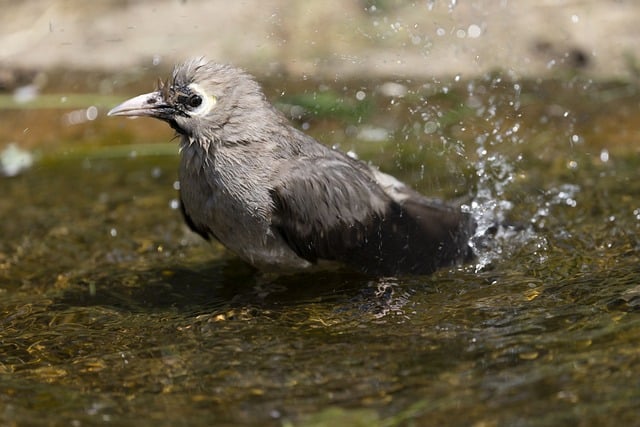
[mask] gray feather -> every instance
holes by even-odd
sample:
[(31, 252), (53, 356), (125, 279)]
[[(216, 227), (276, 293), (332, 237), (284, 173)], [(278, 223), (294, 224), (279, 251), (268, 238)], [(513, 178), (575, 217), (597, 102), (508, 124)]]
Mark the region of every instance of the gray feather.
[(177, 66), (169, 80), (161, 84), (156, 92), (136, 97), (111, 110), (110, 115), (151, 116), (168, 122), (181, 136), (180, 190), (181, 206), (187, 225), (205, 238), (214, 237), (248, 262), (262, 269), (305, 268), (320, 260), (338, 261), (365, 272), (376, 274), (428, 274), (439, 267), (465, 261), (472, 255), (467, 242), (474, 226), (471, 218), (456, 208), (426, 198), (394, 178), (336, 151), (329, 149), (293, 127), (266, 99), (260, 87), (251, 76), (236, 68), (196, 59)]

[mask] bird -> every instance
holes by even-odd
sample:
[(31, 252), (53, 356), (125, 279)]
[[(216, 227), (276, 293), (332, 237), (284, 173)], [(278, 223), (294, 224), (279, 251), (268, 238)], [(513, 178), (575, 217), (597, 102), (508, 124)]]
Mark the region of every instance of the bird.
[(200, 57), (176, 65), (170, 77), (163, 81), (159, 79), (156, 90), (127, 100), (110, 110), (108, 116), (150, 117), (167, 122), (179, 138), (179, 189), (180, 209), (189, 228), (207, 240), (215, 239), (249, 264), (264, 272), (293, 272), (336, 264), (373, 276), (429, 275), (441, 267), (458, 265), (470, 261), (475, 256), (469, 242), (475, 228), (473, 217), (458, 206), (427, 197), (376, 167), (323, 144), (294, 126), (266, 97), (261, 87), (254, 77), (242, 69)]

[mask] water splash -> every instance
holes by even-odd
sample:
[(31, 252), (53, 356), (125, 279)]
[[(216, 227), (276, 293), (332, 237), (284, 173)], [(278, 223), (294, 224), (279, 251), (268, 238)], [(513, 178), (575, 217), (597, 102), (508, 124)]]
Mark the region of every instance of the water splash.
[(556, 187), (554, 187), (546, 191), (542, 195), (542, 200), (539, 208), (534, 214), (531, 219), (531, 224), (536, 224), (541, 227), (545, 226), (546, 218), (550, 216), (552, 207), (563, 205), (571, 207), (576, 207), (577, 205), (576, 197), (580, 190), (580, 186), (566, 183)]
[[(517, 164), (523, 160), (521, 153), (510, 148), (524, 143), (526, 139), (522, 134), (522, 119), (521, 104), (522, 86), (519, 82), (510, 83), (499, 76), (489, 76), (482, 81), (470, 82), (467, 86), (467, 97), (466, 106), (474, 110), (478, 117), (490, 127), (475, 138), (476, 158), (474, 164), (476, 184), (472, 200), (462, 208), (472, 215), (477, 224), (476, 233), (469, 242), (477, 255), (475, 270), (479, 271), (530, 243), (534, 245), (533, 251), (542, 252), (546, 246), (546, 241), (535, 233), (536, 217), (515, 223), (508, 218), (517, 205), (509, 199), (509, 191), (515, 182), (517, 174)], [(501, 87), (505, 89), (501, 96), (481, 97), (487, 87)]]
[(401, 285), (396, 277), (385, 277), (369, 282), (366, 287), (354, 300), (358, 308), (358, 312), (370, 313), (374, 319), (379, 320), (388, 316), (396, 316), (397, 319), (404, 319), (412, 311), (411, 304), (411, 298), (415, 290)]
[(489, 153), (482, 141), (477, 151), (479, 158), (475, 166), (478, 179), (475, 196), (469, 204), (463, 206), (463, 210), (471, 214), (476, 222), (477, 226), (475, 235), (471, 239), (470, 243), (478, 257), (475, 267), (476, 271), (482, 270), (493, 261), (503, 255), (505, 247), (504, 243), (515, 238), (516, 228), (507, 226), (507, 215), (513, 209), (514, 204), (505, 198), (505, 190), (514, 179), (514, 166), (505, 155), (497, 153)]
[(529, 200), (539, 207), (531, 216), (517, 223), (510, 222), (508, 217), (510, 212), (516, 208), (516, 204), (507, 199), (506, 190), (513, 184), (515, 176), (515, 161), (500, 153), (490, 153), (483, 142), (478, 143), (478, 160), (475, 165), (478, 180), (474, 198), (468, 205), (463, 206), (464, 210), (472, 215), (477, 224), (476, 233), (469, 242), (477, 255), (477, 261), (474, 267), (476, 272), (484, 269), (495, 261), (503, 258), (526, 246), (534, 254), (538, 254), (540, 262), (545, 262), (548, 246), (547, 238), (538, 232), (546, 227), (547, 220), (552, 214), (555, 207), (562, 206), (573, 208), (577, 207), (577, 196), (581, 190), (579, 185), (566, 183), (541, 191)]

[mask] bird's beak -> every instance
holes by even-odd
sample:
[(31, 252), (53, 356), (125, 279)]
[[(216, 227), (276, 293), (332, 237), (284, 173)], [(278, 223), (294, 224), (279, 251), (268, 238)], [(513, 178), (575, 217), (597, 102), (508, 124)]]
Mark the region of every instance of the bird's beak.
[(108, 112), (108, 116), (127, 116), (138, 117), (147, 116), (166, 120), (171, 118), (175, 112), (173, 108), (164, 101), (160, 91), (157, 91), (137, 96), (126, 101), (115, 107)]

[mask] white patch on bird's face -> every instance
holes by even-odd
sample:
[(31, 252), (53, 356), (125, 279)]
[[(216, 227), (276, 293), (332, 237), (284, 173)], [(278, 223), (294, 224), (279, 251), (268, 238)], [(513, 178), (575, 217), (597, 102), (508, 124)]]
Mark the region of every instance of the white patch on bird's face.
[(189, 115), (197, 117), (201, 117), (207, 115), (215, 106), (217, 102), (217, 98), (214, 96), (207, 93), (201, 86), (196, 83), (192, 83), (188, 85), (188, 86), (191, 91), (196, 94), (200, 96), (202, 100), (201, 104), (197, 107), (190, 110)]

